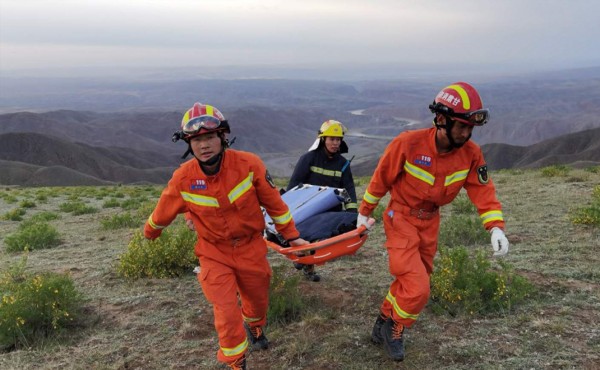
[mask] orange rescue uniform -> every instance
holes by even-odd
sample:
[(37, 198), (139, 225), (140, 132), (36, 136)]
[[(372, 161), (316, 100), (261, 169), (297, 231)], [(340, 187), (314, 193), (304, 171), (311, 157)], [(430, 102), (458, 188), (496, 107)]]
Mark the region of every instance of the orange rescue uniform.
[[(158, 237), (164, 227), (170, 224), (178, 214), (190, 212), (198, 237), (194, 252), (200, 260), (201, 270), (198, 278), (207, 299), (213, 306), (214, 322), (219, 339), (218, 361), (231, 363), (244, 355), (249, 344), (243, 324), (244, 320), (250, 327), (265, 325), (268, 305), (268, 294), (271, 272), (266, 256), (267, 248), (262, 233), (265, 227), (261, 204), (274, 221), (278, 232), (288, 239), (294, 239), (299, 237), (287, 205), (283, 202), (262, 161), (255, 154), (228, 149), (224, 153), (219, 172), (211, 176), (206, 176), (195, 158), (184, 163), (175, 171), (144, 228), (145, 236), (151, 239)], [(241, 301), (241, 308), (238, 302), (238, 294)]]
[(430, 275), (433, 269), (433, 261), (437, 248), (440, 217), (438, 207), (450, 203), (464, 187), (468, 196), (477, 209), (484, 227), (488, 230), (494, 227), (505, 229), (501, 205), (497, 199), (493, 182), (489, 179), (485, 162), (480, 147), (472, 141), (467, 141), (464, 146), (446, 153), (438, 153), (435, 142), (436, 128), (403, 132), (389, 144), (380, 160), (366, 191), (358, 213), (368, 216), (372, 213), (382, 197), (390, 192), (391, 198), (383, 216), (390, 272), (395, 278), (381, 307), (381, 312), (408, 327), (412, 325), (426, 304), (430, 293)]

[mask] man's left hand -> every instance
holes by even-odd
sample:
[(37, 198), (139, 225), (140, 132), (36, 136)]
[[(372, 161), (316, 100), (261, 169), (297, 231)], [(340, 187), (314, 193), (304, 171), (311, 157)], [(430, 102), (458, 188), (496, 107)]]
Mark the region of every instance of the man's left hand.
[(507, 239), (503, 230), (497, 227), (491, 228), (491, 242), (494, 252), (493, 256), (503, 256), (508, 253), (509, 245), (508, 239)]

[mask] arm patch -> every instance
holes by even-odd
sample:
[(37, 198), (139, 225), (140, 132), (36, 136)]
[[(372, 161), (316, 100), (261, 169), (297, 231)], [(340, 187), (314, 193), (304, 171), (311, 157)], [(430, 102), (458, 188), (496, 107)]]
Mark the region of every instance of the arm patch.
[(276, 186), (270, 174), (267, 169), (266, 173), (265, 178), (268, 183), (269, 183), (272, 188), (275, 188)]
[(487, 165), (484, 165), (477, 168), (478, 179), (481, 184), (486, 184), (489, 182), (489, 178), (487, 170)]

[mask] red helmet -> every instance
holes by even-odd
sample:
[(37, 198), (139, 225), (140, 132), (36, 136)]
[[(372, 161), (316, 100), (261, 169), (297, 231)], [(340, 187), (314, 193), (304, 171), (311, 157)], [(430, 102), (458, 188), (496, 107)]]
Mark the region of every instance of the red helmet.
[(489, 109), (483, 109), (483, 103), (478, 93), (474, 87), (467, 83), (463, 82), (457, 82), (442, 89), (437, 95), (433, 103), (429, 107), (432, 113), (439, 113), (449, 117), (454, 120), (475, 126), (483, 126), (489, 119)]
[(223, 131), (230, 134), (230, 128), (228, 122), (220, 111), (216, 108), (210, 105), (205, 105), (200, 103), (196, 103), (183, 116), (181, 124), (181, 128), (182, 138), (186, 141), (196, 136), (207, 133), (214, 132), (219, 132)]

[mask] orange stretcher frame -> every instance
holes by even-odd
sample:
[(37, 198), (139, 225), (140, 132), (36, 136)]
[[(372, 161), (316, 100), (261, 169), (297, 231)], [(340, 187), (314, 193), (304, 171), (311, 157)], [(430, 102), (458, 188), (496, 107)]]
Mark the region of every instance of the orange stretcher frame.
[(364, 244), (368, 236), (368, 231), (364, 225), (358, 228), (337, 236), (305, 245), (293, 247), (283, 247), (276, 243), (266, 240), (267, 245), (272, 249), (294, 262), (313, 265), (321, 265), (330, 260), (340, 257), (344, 255), (353, 254)]

